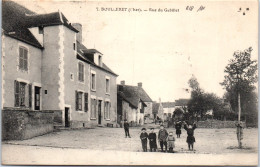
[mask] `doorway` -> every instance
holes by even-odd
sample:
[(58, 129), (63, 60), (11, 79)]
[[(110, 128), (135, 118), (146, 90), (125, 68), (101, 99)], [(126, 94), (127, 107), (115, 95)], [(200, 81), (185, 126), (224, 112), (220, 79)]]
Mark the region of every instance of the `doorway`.
[(69, 123), (70, 125), (69, 120), (69, 108), (67, 107), (65, 107), (65, 127), (69, 127)]
[(40, 110), (40, 89), (42, 88), (35, 86), (35, 110)]
[(102, 119), (101, 110), (102, 104), (102, 100), (98, 100), (98, 124), (99, 124), (103, 123), (100, 121), (102, 121), (101, 117)]

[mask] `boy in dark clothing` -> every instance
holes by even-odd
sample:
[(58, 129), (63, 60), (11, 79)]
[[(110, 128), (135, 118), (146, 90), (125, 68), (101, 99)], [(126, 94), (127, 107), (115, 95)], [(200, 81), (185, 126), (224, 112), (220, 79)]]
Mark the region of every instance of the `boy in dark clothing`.
[(150, 152), (154, 151), (155, 152), (156, 152), (157, 146), (156, 137), (156, 133), (154, 133), (154, 128), (151, 128), (151, 132), (150, 132), (148, 137), (149, 139), (150, 148)]
[(124, 121), (124, 125), (125, 135), (127, 139), (127, 135), (130, 139), (131, 138), (129, 132), (129, 122), (128, 124), (127, 120)]
[(188, 134), (186, 142), (188, 143), (188, 147), (190, 151), (191, 149), (189, 148), (192, 148), (193, 151), (193, 145), (195, 141), (194, 132), (195, 128), (196, 130), (196, 125), (194, 122), (193, 125), (188, 125), (188, 127), (186, 121), (184, 127), (184, 128), (187, 132), (187, 136)]
[(160, 142), (161, 151), (163, 152), (163, 146), (165, 146), (165, 153), (167, 150), (167, 141), (166, 140), (168, 136), (168, 133), (166, 129), (165, 130), (163, 125), (160, 125), (160, 129), (158, 135), (158, 139)]
[(177, 138), (180, 138), (181, 133), (181, 129), (182, 125), (180, 120), (179, 122), (176, 123), (175, 126)]
[(147, 152), (147, 144), (148, 134), (146, 133), (146, 129), (144, 128), (142, 128), (142, 132), (140, 136), (141, 141), (143, 150), (145, 152)]

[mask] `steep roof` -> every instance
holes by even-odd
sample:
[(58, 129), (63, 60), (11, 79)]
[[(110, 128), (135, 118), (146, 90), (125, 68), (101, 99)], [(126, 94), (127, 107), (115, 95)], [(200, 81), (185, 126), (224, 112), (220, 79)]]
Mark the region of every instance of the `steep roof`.
[(137, 86), (123, 85), (117, 85), (117, 89), (120, 94), (123, 94), (124, 98), (130, 102), (133, 106), (138, 107), (139, 101), (141, 100), (143, 102), (148, 102), (147, 99), (151, 101), (152, 103), (152, 101), (145, 91), (141, 88)]
[(152, 107), (152, 113), (157, 114), (159, 109), (160, 104), (155, 102), (153, 102)]
[(163, 109), (164, 108), (171, 108), (175, 107), (175, 102), (162, 102)]
[(97, 65), (86, 56), (87, 52), (86, 54), (85, 50), (88, 50), (86, 46), (81, 43), (77, 41), (77, 51), (80, 55), (77, 56), (77, 58), (81, 59), (81, 60), (86, 62), (87, 63), (91, 64), (91, 65), (107, 72), (116, 76), (119, 76), (114, 72), (113, 72), (104, 62), (102, 67), (101, 67)]
[(46, 14), (38, 14), (12, 1), (2, 1), (2, 29), (4, 30), (4, 34), (14, 38), (22, 41), (39, 48), (43, 48), (42, 47), (41, 45), (29, 30), (29, 28), (43, 26), (63, 25), (76, 32), (79, 32), (68, 22), (67, 18), (62, 14), (63, 13), (57, 12)]
[(138, 108), (138, 104), (137, 106), (134, 101), (131, 100), (131, 98), (126, 97), (123, 92), (119, 92), (121, 91), (117, 92), (118, 99), (119, 98), (121, 98), (130, 104), (131, 107), (132, 105), (132, 107), (137, 109)]
[(187, 106), (188, 104), (189, 99), (178, 99), (180, 100), (175, 100), (175, 106)]

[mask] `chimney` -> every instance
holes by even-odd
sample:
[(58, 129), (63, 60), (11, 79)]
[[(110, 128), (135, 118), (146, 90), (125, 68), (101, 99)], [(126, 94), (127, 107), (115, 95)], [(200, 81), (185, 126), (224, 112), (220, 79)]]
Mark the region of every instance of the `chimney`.
[(81, 43), (82, 43), (82, 25), (79, 23), (73, 23), (72, 26), (79, 31), (76, 35), (76, 40)]
[(139, 82), (138, 84), (138, 88), (139, 86), (141, 89), (142, 85), (142, 82)]
[(122, 80), (121, 83), (121, 85), (125, 85), (125, 80)]

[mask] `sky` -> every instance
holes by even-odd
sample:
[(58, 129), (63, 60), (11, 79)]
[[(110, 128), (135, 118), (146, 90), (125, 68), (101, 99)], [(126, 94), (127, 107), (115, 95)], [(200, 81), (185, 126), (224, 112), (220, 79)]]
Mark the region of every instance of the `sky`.
[[(143, 87), (152, 99), (157, 102), (160, 98), (164, 101), (172, 101), (182, 98), (189, 98), (191, 95), (184, 90), (188, 88), (188, 80), (193, 75), (197, 78), (200, 85), (205, 91), (215, 93), (222, 98), (225, 91), (219, 83), (223, 81), (224, 77), (224, 68), (228, 64), (228, 60), (232, 58), (234, 51), (247, 49), (251, 46), (253, 49), (252, 55), (253, 59), (257, 59), (258, 49), (257, 1), (238, 2), (232, 1), (210, 1), (212, 2), (201, 1), (197, 2), (191, 1), (145, 2), (130, 2), (80, 1), (42, 1), (19, 1), (17, 2), (38, 13), (46, 13), (55, 12), (59, 10), (64, 14), (71, 23), (81, 23), (83, 27), (83, 42), (87, 48), (94, 48), (103, 53), (103, 60), (114, 72), (118, 74), (117, 83), (123, 80), (129, 85), (135, 85), (139, 82), (143, 82)], [(127, 11), (101, 11), (102, 8), (127, 8)], [(186, 10), (186, 6), (194, 6), (193, 10)], [(142, 9), (142, 11), (133, 11), (133, 9)], [(175, 8), (179, 12), (172, 12)], [(203, 10), (197, 11), (202, 6)], [(157, 10), (162, 8), (162, 13)], [(153, 11), (149, 11), (150, 7)]]

